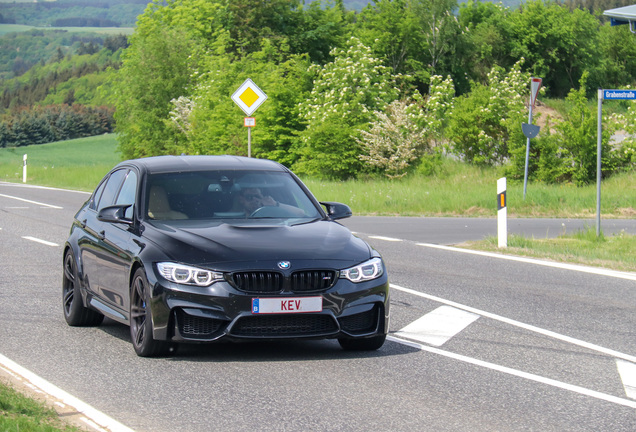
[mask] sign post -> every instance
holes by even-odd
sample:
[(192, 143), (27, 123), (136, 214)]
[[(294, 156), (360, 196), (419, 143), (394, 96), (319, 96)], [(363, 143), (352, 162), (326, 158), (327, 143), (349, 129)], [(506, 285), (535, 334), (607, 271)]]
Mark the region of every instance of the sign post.
[(603, 100), (636, 100), (636, 91), (634, 90), (608, 89), (610, 90), (598, 89), (598, 106), (597, 129), (597, 198), (596, 233), (597, 237), (600, 236), (600, 227), (601, 197), (601, 179), (602, 175), (601, 171), (602, 151), (602, 104)]
[(522, 130), (527, 139), (525, 164), (523, 197), (525, 201), (526, 196), (528, 175), (530, 143), (530, 139), (536, 137), (539, 132), (540, 128), (539, 126), (532, 125), (533, 113), (533, 108), (542, 82), (542, 78), (531, 78), (531, 92), (529, 106), (529, 118), (527, 124), (523, 123), (522, 126)]
[(23, 157), (23, 183), (26, 183), (27, 181), (27, 154), (24, 154)]
[(251, 128), (255, 126), (255, 118), (250, 117), (263, 102), (267, 99), (267, 96), (249, 77), (234, 93), (231, 98), (245, 113), (247, 116), (244, 121), (244, 126), (248, 128), (248, 157), (251, 157)]

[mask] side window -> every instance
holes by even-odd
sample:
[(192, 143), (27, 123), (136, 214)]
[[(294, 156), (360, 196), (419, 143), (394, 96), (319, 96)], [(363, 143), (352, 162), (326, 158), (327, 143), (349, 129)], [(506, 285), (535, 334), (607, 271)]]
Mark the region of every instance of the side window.
[(93, 195), (89, 206), (90, 209), (95, 210), (97, 209), (97, 206), (107, 182), (105, 179), (99, 186)]
[(131, 205), (126, 211), (125, 217), (128, 219), (133, 219), (133, 207), (135, 203), (136, 194), (137, 190), (137, 176), (135, 172), (131, 170), (128, 174), (119, 193), (115, 204), (119, 205), (122, 204), (129, 204)]
[(97, 207), (98, 211), (105, 207), (109, 206), (114, 204), (114, 200), (120, 189), (120, 187), (126, 175), (127, 171), (126, 169), (122, 169), (112, 173), (107, 181)]

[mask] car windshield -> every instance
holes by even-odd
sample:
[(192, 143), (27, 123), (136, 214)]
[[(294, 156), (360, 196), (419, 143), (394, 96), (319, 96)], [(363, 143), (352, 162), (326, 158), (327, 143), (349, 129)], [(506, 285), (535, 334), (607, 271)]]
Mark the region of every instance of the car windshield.
[(165, 173), (148, 175), (146, 183), (145, 200), (145, 214), (148, 219), (159, 220), (232, 220), (267, 219), (286, 222), (302, 223), (322, 216), (310, 198), (290, 174), (281, 172), (217, 170), (219, 171)]

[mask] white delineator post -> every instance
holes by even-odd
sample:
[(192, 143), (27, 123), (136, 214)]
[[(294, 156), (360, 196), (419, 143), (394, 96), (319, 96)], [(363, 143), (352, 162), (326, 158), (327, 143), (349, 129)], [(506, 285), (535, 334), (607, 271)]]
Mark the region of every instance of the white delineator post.
[(497, 180), (497, 206), (498, 210), (497, 214), (498, 236), (498, 247), (503, 248), (507, 247), (507, 216), (506, 177)]
[(27, 179), (27, 154), (24, 154), (23, 159), (23, 183), (26, 183)]

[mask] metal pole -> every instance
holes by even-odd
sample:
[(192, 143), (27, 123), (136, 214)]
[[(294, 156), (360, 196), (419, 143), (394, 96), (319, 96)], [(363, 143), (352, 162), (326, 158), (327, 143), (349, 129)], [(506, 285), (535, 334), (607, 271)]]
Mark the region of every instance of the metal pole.
[(601, 218), (600, 214), (601, 210), (601, 173), (602, 131), (602, 113), (603, 91), (602, 89), (598, 89), (598, 107), (597, 130), (597, 204), (596, 227), (596, 234), (598, 238), (600, 235)]
[(248, 127), (248, 157), (251, 157), (251, 127)]
[[(524, 185), (523, 194), (523, 198), (525, 201), (527, 188), (528, 172), (529, 159), (530, 143), (530, 138), (527, 138), (526, 155), (525, 162)], [(532, 124), (533, 111), (532, 108), (532, 101), (531, 99), (529, 106), (529, 115), (528, 124)]]

